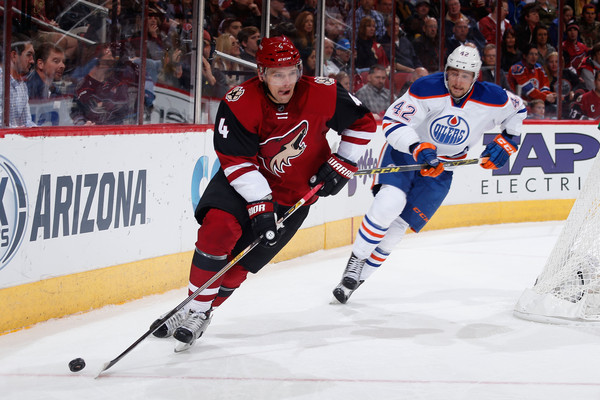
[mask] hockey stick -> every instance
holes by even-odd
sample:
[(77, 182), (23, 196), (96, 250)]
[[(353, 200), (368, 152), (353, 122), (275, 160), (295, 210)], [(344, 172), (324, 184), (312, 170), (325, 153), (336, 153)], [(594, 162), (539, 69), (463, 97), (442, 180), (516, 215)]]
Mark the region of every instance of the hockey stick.
[[(171, 317), (197, 296), (205, 289), (226, 273), (230, 269), (242, 258), (250, 252), (255, 247), (260, 243), (263, 237), (259, 237), (250, 244), (239, 253), (215, 275), (163, 317), (153, 323), (149, 329), (138, 339), (133, 343), (124, 351), (112, 360), (104, 364), (102, 368), (95, 378), (99, 378), (102, 373), (110, 368), (114, 365), (163, 324)], [(301, 199), (285, 212), (283, 216), (277, 221), (277, 225), (280, 225), (311, 198), (315, 195), (318, 190), (323, 186), (323, 183), (319, 183), (303, 196)]]
[[(416, 171), (428, 166), (427, 164), (410, 164), (408, 165), (392, 166), (359, 170), (354, 173), (354, 176), (381, 174), (411, 171)], [(450, 167), (457, 166), (476, 164), (479, 162), (479, 159), (463, 159), (461, 160), (449, 161), (443, 162), (444, 166)]]

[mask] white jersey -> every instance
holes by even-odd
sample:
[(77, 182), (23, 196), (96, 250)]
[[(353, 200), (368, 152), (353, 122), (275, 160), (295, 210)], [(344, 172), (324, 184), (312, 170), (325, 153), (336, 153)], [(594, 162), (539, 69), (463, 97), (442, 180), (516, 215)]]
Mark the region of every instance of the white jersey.
[(464, 158), (469, 149), (482, 144), (482, 135), (498, 125), (510, 135), (520, 135), (523, 121), (527, 115), (526, 108), (521, 98), (492, 83), (477, 81), (469, 94), (456, 104), (451, 97), (444, 83), (444, 72), (439, 72), (419, 79), (413, 83), (408, 91), (387, 109), (382, 125), (383, 131), (389, 144), (397, 151), (410, 154), (409, 147), (416, 142), (428, 142), (436, 145), (438, 156), (442, 159)]

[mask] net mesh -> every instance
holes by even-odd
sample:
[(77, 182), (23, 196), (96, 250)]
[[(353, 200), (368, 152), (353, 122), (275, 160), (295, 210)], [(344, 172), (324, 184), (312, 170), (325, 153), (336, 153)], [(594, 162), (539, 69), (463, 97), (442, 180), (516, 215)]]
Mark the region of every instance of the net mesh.
[(600, 155), (593, 164), (585, 183), (574, 204), (559, 238), (533, 288), (521, 298), (527, 297), (526, 301), (522, 300), (517, 304), (516, 311), (525, 313), (540, 314), (552, 317), (591, 321), (600, 321)]

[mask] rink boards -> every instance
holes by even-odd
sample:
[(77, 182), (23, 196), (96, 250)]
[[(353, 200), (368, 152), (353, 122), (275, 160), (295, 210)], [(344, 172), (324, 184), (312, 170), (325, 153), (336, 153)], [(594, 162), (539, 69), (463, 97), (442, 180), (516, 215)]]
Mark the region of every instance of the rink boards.
[[(197, 228), (192, 213), (207, 183), (219, 166), (212, 147), (212, 126), (154, 125), (149, 127), (97, 127), (75, 130), (71, 127), (51, 131), (50, 135), (42, 128), (0, 131), (0, 302), (2, 310), (0, 333), (22, 328), (44, 320), (134, 299), (185, 285)], [(492, 172), (473, 165), (456, 168), (453, 188), (443, 206), (427, 225), (426, 229), (512, 222), (565, 219), (583, 183), (600, 144), (597, 122), (579, 123), (554, 121), (550, 123), (526, 124), (519, 151), (503, 169)], [(350, 244), (371, 201), (372, 177), (355, 177), (338, 196), (322, 199), (314, 206), (303, 228), (275, 261), (279, 261), (318, 250)], [(376, 167), (384, 137), (378, 134), (360, 160), (359, 169)], [(483, 148), (470, 150), (469, 157), (477, 157)], [(337, 134), (330, 132), (332, 147), (337, 145)], [(489, 142), (498, 132), (490, 132), (483, 141)]]

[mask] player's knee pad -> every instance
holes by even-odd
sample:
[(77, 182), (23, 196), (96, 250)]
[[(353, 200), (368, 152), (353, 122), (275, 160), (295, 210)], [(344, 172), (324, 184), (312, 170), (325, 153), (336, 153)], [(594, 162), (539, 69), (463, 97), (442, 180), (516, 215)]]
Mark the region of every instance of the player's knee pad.
[(198, 236), (196, 244), (196, 248), (207, 254), (220, 255), (226, 254), (231, 254), (232, 250), (242, 234), (242, 229), (236, 218), (231, 214), (222, 210), (216, 209), (210, 209), (205, 217), (202, 224), (198, 230)]
[(211, 271), (216, 272), (221, 270), (227, 263), (227, 254), (221, 255), (214, 255), (204, 252), (196, 247), (193, 257), (192, 262), (193, 266), (206, 271)]
[(376, 224), (383, 227), (388, 227), (395, 220), (396, 220), (406, 205), (406, 193), (396, 187), (389, 185), (383, 185), (377, 194), (367, 214), (370, 220)]

